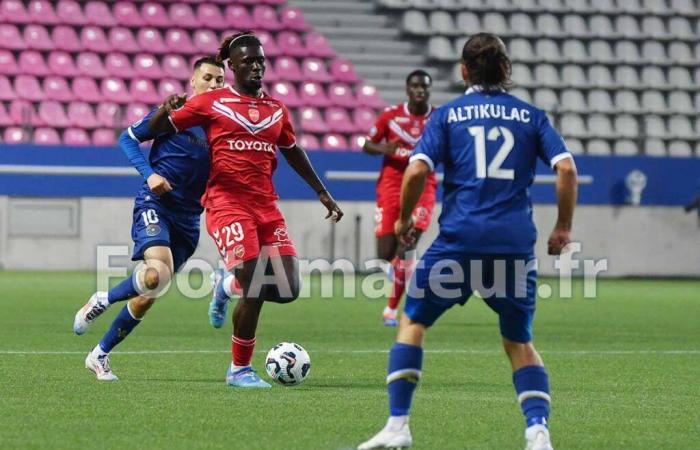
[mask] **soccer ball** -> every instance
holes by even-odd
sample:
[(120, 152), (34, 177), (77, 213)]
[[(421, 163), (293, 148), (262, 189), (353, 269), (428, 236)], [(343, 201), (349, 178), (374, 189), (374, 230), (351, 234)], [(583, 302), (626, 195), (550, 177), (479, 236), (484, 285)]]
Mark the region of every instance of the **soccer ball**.
[(267, 354), (265, 367), (268, 375), (277, 382), (283, 385), (288, 386), (298, 385), (308, 376), (311, 366), (310, 357), (304, 348), (297, 344), (288, 342), (283, 342), (274, 346)]

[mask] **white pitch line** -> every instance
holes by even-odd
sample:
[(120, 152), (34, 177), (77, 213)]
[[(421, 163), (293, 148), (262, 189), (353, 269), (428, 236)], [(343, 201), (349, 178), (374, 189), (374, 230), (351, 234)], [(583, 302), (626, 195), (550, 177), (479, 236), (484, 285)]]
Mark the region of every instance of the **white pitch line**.
[[(555, 355), (678, 355), (689, 355), (700, 354), (700, 350), (691, 350), (569, 350), (543, 350), (539, 353)], [(152, 350), (130, 351), (115, 351), (114, 354), (127, 355), (148, 355), (171, 354), (210, 354), (229, 353), (231, 350)], [(52, 351), (30, 350), (0, 350), (0, 355), (84, 355), (88, 351)], [(424, 353), (441, 354), (482, 354), (499, 355), (504, 353), (500, 350), (479, 350), (457, 349), (426, 349)], [(371, 349), (361, 349), (359, 350), (313, 350), (312, 353), (329, 354), (387, 354), (389, 350)]]

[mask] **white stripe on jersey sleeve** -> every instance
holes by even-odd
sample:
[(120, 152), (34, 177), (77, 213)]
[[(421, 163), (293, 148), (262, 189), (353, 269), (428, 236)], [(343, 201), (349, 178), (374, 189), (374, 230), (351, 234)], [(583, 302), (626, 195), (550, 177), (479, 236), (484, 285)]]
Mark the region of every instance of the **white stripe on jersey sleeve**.
[(135, 136), (133, 132), (132, 127), (128, 127), (127, 130), (128, 133), (131, 138), (135, 141), (139, 143), (141, 143), (141, 141)]
[(552, 158), (550, 162), (551, 168), (554, 168), (556, 164), (557, 163), (562, 160), (569, 158), (573, 159), (573, 155), (569, 152), (565, 152), (559, 154)]
[(174, 129), (176, 133), (179, 133), (179, 129), (178, 128), (174, 123), (171, 116), (169, 115), (167, 116), (170, 123)]
[(410, 157), (409, 162), (410, 163), (414, 161), (419, 160), (424, 161), (429, 167), (431, 171), (435, 171), (435, 165), (431, 158), (425, 154), (421, 153), (417, 153)]

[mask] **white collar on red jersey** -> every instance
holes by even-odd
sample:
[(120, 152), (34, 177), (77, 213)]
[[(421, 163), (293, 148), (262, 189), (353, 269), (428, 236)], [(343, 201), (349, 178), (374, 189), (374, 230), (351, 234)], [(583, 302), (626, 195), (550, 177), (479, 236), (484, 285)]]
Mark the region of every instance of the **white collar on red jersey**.
[[(228, 86), (232, 93), (233, 93), (238, 96), (242, 97), (246, 97), (255, 98), (244, 94), (241, 94), (234, 89), (232, 85), (231, 87), (230, 85)], [(257, 98), (261, 98), (264, 97), (265, 94), (263, 90), (261, 90), (260, 93)]]
[[(406, 115), (412, 115), (409, 110), (408, 107), (408, 102), (404, 102), (403, 104), (403, 108)], [(428, 117), (430, 114), (432, 110), (432, 105), (430, 104), (428, 104), (428, 108), (425, 114), (423, 114), (423, 117)]]

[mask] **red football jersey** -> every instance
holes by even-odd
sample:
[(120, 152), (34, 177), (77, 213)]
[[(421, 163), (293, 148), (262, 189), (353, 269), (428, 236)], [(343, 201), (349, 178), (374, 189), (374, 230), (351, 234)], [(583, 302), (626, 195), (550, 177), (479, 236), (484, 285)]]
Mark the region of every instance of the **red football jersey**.
[(238, 201), (243, 197), (247, 200), (262, 203), (278, 199), (272, 181), (272, 175), (277, 165), (277, 148), (291, 148), (295, 146), (296, 140), (289, 112), (282, 102), (263, 93), (258, 97), (250, 97), (239, 93), (229, 86), (192, 97), (180, 108), (171, 113), (170, 121), (177, 130), (200, 126), (205, 130), (210, 148), (212, 162), (207, 188), (201, 203), (207, 209), (217, 204)]
[[(386, 109), (380, 114), (374, 126), (367, 137), (372, 143), (393, 142), (398, 142), (399, 146), (394, 154), (384, 156), (383, 165), (377, 187), (378, 191), (389, 191), (399, 194), (403, 174), (408, 164), (411, 153), (421, 136), (429, 117), (433, 110), (432, 106), (428, 105), (428, 111), (423, 115), (413, 115), (409, 112), (408, 104), (404, 102)], [(434, 174), (430, 173), (427, 187), (434, 187), (436, 183)]]

